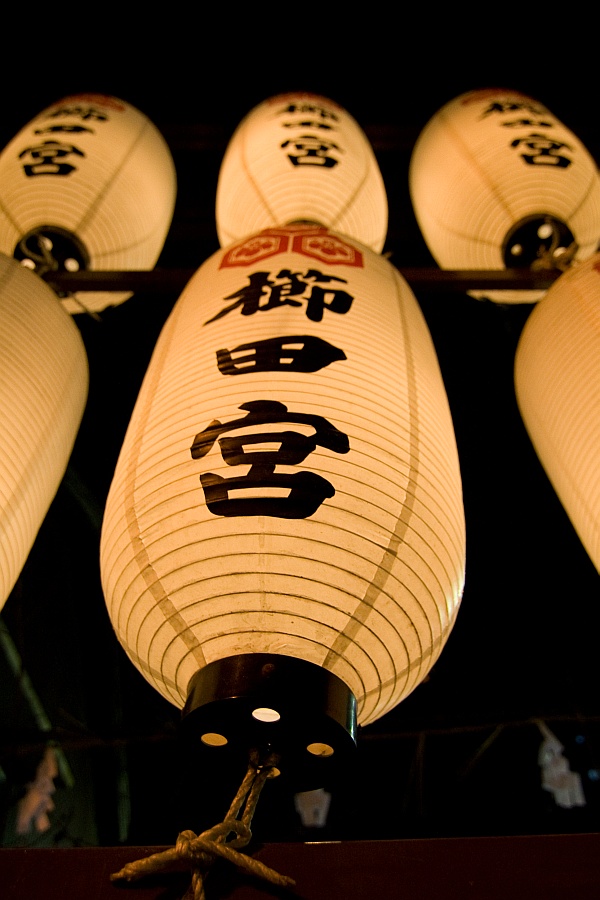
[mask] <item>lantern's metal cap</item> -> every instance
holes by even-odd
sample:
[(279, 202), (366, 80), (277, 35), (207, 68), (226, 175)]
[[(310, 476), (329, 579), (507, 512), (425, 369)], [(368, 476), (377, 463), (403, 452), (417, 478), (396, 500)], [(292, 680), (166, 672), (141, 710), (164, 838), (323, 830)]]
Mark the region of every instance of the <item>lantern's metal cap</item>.
[(208, 761), (236, 766), (239, 757), (247, 760), (251, 752), (277, 755), (279, 773), (297, 791), (317, 789), (337, 777), (353, 759), (356, 749), (356, 700), (347, 685), (330, 671), (301, 659), (275, 654), (260, 653), (238, 655), (213, 662), (197, 672), (190, 682), (187, 701), (183, 710), (181, 728), (183, 736), (193, 740)]
[(90, 263), (90, 258), (86, 247), (79, 237), (73, 233), (59, 226), (46, 224), (38, 226), (21, 237), (14, 250), (13, 255), (15, 259), (41, 276), (51, 272), (60, 273), (64, 272), (73, 273), (88, 270)]
[(514, 224), (508, 232), (503, 242), (502, 253), (505, 268), (561, 268), (561, 258), (570, 259), (576, 247), (574, 235), (562, 220), (544, 213), (539, 213), (526, 216)]

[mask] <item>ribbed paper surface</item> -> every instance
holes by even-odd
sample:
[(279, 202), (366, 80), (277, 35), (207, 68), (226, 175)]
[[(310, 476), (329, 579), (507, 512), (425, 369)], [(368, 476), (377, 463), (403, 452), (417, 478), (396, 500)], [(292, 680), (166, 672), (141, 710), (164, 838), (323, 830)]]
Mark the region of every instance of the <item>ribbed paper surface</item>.
[(2, 425), (0, 429), (0, 607), (4, 605), (21, 571), (66, 469), (87, 399), (88, 367), (85, 349), (79, 331), (50, 288), (35, 274), (26, 270), (16, 262), (0, 254), (0, 405)]
[[(429, 332), (410, 287), (388, 261), (357, 243), (319, 229), (268, 231), (213, 256), (201, 266), (177, 302), (158, 341), (134, 409), (108, 497), (101, 541), (102, 579), (110, 618), (128, 655), (157, 690), (179, 707), (185, 702), (188, 682), (197, 669), (216, 659), (242, 653), (264, 652), (288, 654), (327, 667), (345, 681), (357, 697), (360, 723), (380, 717), (415, 688), (437, 658), (451, 630), (463, 590), (465, 541), (461, 485), (454, 434), (444, 387)], [(240, 477), (220, 511), (212, 511), (200, 477), (208, 474), (225, 479)], [(236, 375), (218, 369), (217, 351), (229, 351), (240, 367)], [(329, 491), (312, 510), (306, 509), (315, 476)], [(249, 470), (252, 451), (259, 465), (272, 462), (275, 472)], [(250, 300), (259, 275), (264, 288), (253, 312)], [(243, 433), (246, 441), (244, 458), (229, 441)], [(264, 362), (269, 340), (281, 346), (268, 364)], [(298, 456), (282, 458), (282, 444)], [(275, 512), (265, 498), (281, 498)], [(254, 263), (241, 262), (255, 251)], [(248, 505), (233, 504), (238, 494)]]
[(520, 337), (515, 360), (515, 382), (517, 398), (523, 420), (538, 456), (589, 556), (600, 572), (600, 253), (560, 276), (531, 313)]
[(216, 200), (216, 221), (220, 245), (225, 246), (261, 229), (303, 220), (312, 221), (353, 237), (377, 252), (383, 249), (387, 232), (388, 208), (384, 184), (374, 152), (363, 130), (349, 113), (330, 99), (308, 93), (288, 93), (269, 98), (249, 112), (235, 131), (226, 150), (219, 173)]

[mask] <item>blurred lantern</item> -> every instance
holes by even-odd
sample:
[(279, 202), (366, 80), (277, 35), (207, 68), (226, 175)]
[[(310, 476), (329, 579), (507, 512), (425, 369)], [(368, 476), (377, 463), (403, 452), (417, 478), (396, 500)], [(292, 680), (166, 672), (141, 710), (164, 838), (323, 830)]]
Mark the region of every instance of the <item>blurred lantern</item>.
[(515, 384), (517, 400), (525, 426), (545, 471), (594, 565), (600, 570), (600, 253), (579, 264), (560, 276), (528, 318), (520, 337), (515, 359)]
[(161, 333), (136, 402), (107, 499), (101, 538), (101, 575), (109, 614), (119, 639), (133, 663), (163, 696), (185, 711), (183, 721), (214, 752), (251, 743), (280, 747), (294, 774), (303, 773), (301, 791), (322, 786), (323, 772), (355, 747), (355, 723), (368, 724), (392, 709), (420, 683), (440, 654), (454, 623), (464, 584), (465, 531), (459, 466), (451, 417), (434, 347), (420, 308), (406, 281), (384, 257), (325, 228), (309, 225), (267, 230), (217, 252), (197, 270), (175, 305)]
[[(596, 162), (578, 138), (540, 102), (516, 91), (484, 88), (463, 94), (443, 106), (429, 121), (415, 143), (409, 167), (410, 192), (416, 219), (429, 249), (439, 266), (449, 270), (550, 269), (566, 270), (573, 260), (588, 259), (598, 248), (600, 237), (600, 179)], [(538, 301), (545, 292), (533, 290), (470, 291), (471, 296), (503, 303), (529, 303)]]
[[(41, 275), (49, 271), (112, 270), (150, 270), (156, 265), (170, 226), (176, 197), (176, 174), (170, 151), (161, 134), (142, 112), (118, 98), (96, 94), (80, 94), (64, 98), (42, 111), (9, 142), (0, 156), (0, 251), (17, 259)], [(62, 298), (65, 309), (70, 313), (97, 312), (128, 299), (132, 292), (88, 292)]]
[(66, 469), (87, 400), (88, 382), (88, 363), (83, 341), (74, 322), (61, 306), (56, 294), (37, 276), (0, 253), (0, 405), (2, 426), (0, 433), (0, 608), (4, 605), (22, 569)]
[(364, 132), (352, 116), (330, 99), (309, 93), (289, 93), (272, 97), (255, 107), (241, 122), (232, 136), (223, 159), (218, 179), (216, 199), (216, 222), (220, 246), (226, 246), (262, 229), (303, 221), (322, 225), (354, 238), (377, 252), (382, 251), (387, 233), (388, 209), (385, 187), (373, 149)]

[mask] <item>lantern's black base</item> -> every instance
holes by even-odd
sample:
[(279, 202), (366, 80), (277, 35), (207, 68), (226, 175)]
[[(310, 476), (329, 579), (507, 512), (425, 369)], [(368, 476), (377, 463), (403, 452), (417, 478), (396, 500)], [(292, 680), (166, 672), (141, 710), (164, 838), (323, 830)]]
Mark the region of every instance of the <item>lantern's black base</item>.
[(574, 247), (574, 235), (563, 221), (546, 214), (528, 216), (514, 224), (505, 238), (502, 249), (504, 265), (508, 268), (529, 268), (544, 262), (546, 268), (558, 267), (562, 256)]
[(298, 791), (311, 790), (324, 786), (349, 765), (356, 751), (356, 700), (347, 685), (332, 673), (317, 665), (296, 658), (275, 654), (258, 653), (237, 655), (213, 662), (197, 672), (190, 682), (187, 702), (183, 711), (181, 726), (183, 737), (192, 740), (207, 763), (234, 765), (234, 760), (244, 759), (246, 765), (251, 752), (265, 760), (270, 753), (276, 756), (278, 773)]
[[(42, 225), (36, 227), (21, 238), (16, 246), (13, 254), (15, 259), (42, 276), (49, 272), (80, 272), (89, 268), (90, 260), (86, 247), (77, 235), (59, 226), (47, 225)], [(65, 293), (61, 291), (58, 295), (64, 297)]]

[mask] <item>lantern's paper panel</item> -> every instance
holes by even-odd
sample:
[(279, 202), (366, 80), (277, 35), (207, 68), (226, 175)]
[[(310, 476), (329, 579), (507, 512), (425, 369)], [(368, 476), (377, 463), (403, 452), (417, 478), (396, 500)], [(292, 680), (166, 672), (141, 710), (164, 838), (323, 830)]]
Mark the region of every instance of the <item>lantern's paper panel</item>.
[[(123, 100), (99, 94), (77, 94), (58, 101), (41, 112), (14, 137), (0, 154), (0, 251), (20, 260), (42, 274), (42, 267), (56, 267), (60, 270), (148, 270), (154, 267), (163, 248), (172, 218), (176, 195), (176, 171), (168, 145), (154, 124), (141, 112)], [(61, 301), (68, 312), (99, 311), (128, 299), (132, 292), (80, 292)]]
[(515, 386), (518, 405), (529, 436), (546, 473), (589, 556), (600, 572), (600, 253), (560, 276), (529, 316), (520, 337), (515, 359)]
[(101, 538), (101, 574), (108, 610), (119, 640), (145, 677), (171, 702), (183, 707), (190, 678), (207, 663), (237, 654), (265, 652), (297, 657), (329, 669), (348, 685), (356, 697), (359, 722), (368, 723), (393, 707), (421, 681), (439, 655), (453, 625), (464, 585), (465, 532), (461, 482), (453, 426), (435, 351), (423, 315), (406, 281), (385, 258), (324, 228), (270, 229), (214, 254), (199, 269), (183, 291), (161, 333), (135, 406), (108, 496)]
[[(573, 252), (573, 240), (577, 246), (575, 259), (587, 259), (597, 250), (600, 237), (600, 180), (596, 162), (580, 140), (539, 101), (512, 90), (488, 89), (465, 93), (446, 104), (431, 118), (415, 142), (409, 168), (409, 187), (416, 219), (429, 250), (441, 268), (451, 270), (530, 268), (540, 251), (547, 252), (551, 247), (557, 261), (561, 252)], [(504, 291), (469, 292), (472, 296), (502, 303), (537, 303), (544, 291)]]
[(247, 114), (235, 131), (224, 154), (219, 174), (216, 197), (216, 223), (220, 245), (225, 246), (265, 228), (282, 226), (301, 221), (317, 223), (353, 237), (377, 252), (384, 247), (388, 222), (388, 205), (384, 183), (373, 149), (364, 131), (348, 112), (330, 99), (318, 95), (300, 92), (277, 95), (264, 101)]
[(0, 253), (0, 608), (4, 605), (24, 565), (66, 469), (85, 407), (88, 389), (88, 363), (83, 341), (73, 320), (61, 306), (56, 294), (36, 275)]

